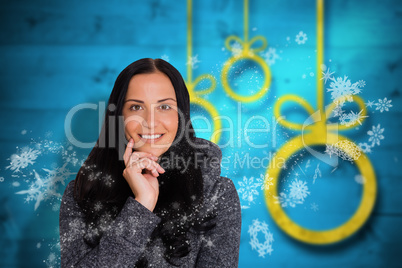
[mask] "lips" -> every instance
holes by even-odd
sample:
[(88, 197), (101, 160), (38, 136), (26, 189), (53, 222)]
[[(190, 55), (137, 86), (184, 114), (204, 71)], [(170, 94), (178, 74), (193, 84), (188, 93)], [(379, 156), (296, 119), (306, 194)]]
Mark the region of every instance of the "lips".
[(153, 135), (145, 134), (138, 134), (142, 140), (143, 140), (147, 143), (149, 143), (157, 141), (162, 138), (164, 134), (151, 134)]
[(141, 138), (148, 139), (155, 139), (159, 138), (164, 134), (157, 134), (151, 135), (143, 134), (139, 134)]

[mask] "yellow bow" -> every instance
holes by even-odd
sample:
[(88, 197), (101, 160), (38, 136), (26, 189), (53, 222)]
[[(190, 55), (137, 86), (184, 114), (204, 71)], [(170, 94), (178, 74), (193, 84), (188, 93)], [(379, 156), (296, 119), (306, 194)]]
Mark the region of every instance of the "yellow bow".
[[(259, 55), (255, 54), (265, 49), (267, 45), (267, 40), (262, 36), (256, 36), (250, 40), (248, 40), (248, 0), (244, 0), (244, 41), (237, 36), (232, 35), (228, 37), (225, 41), (225, 45), (228, 50), (233, 52), (234, 54), (224, 65), (221, 78), (223, 87), (227, 94), (232, 98), (238, 101), (247, 102), (252, 102), (257, 100), (264, 96), (268, 90), (271, 82), (271, 73), (269, 68), (266, 62)], [(265, 76), (263, 85), (259, 91), (256, 94), (244, 96), (234, 92), (229, 83), (228, 78), (230, 68), (237, 62), (244, 59), (253, 61), (260, 65), (263, 71)], [(238, 48), (234, 47), (230, 44), (234, 42), (238, 43), (242, 47)], [(254, 44), (259, 41), (262, 41), (262, 45), (258, 47), (253, 47)]]

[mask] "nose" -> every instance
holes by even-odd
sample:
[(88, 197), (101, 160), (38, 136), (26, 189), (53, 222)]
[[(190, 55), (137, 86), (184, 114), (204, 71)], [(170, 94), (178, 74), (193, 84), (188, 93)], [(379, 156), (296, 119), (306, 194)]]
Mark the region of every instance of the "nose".
[(149, 109), (145, 114), (142, 123), (143, 127), (145, 127), (149, 129), (153, 130), (158, 126), (159, 122), (159, 120), (157, 114), (153, 109)]

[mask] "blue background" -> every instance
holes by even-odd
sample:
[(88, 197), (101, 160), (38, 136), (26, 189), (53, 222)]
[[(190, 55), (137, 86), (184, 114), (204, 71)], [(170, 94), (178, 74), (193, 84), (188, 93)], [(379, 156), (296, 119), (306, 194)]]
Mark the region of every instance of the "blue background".
[[(272, 80), (269, 92), (258, 102), (241, 104), (241, 120), (237, 116), (238, 103), (225, 94), (220, 81), (222, 66), (231, 56), (231, 52), (224, 48), (224, 40), (232, 33), (243, 38), (243, 1), (207, 0), (193, 2), (193, 55), (198, 55), (199, 62), (193, 72), (193, 77), (207, 73), (217, 77), (217, 88), (205, 98), (212, 102), (220, 114), (230, 116), (235, 122), (234, 140), (237, 146), (222, 148), (224, 157), (230, 157), (231, 164), (222, 167), (222, 175), (231, 178), (239, 191), (242, 204), (242, 230), (239, 267), (323, 267), (400, 267), (402, 214), (401, 201), (402, 180), (400, 163), (402, 159), (400, 78), (402, 74), (402, 2), (397, 0), (379, 1), (325, 1), (325, 63), (337, 77), (348, 76), (352, 83), (363, 79), (367, 84), (360, 95), (366, 102), (385, 98), (392, 99), (392, 106), (388, 112), (381, 113), (373, 107), (368, 109), (369, 118), (359, 128), (341, 133), (357, 143), (368, 141), (367, 131), (380, 124), (386, 138), (368, 154), (374, 168), (378, 185), (378, 193), (375, 207), (368, 222), (353, 236), (334, 245), (324, 246), (313, 246), (297, 242), (279, 229), (268, 212), (261, 189), (252, 185), (256, 189), (251, 202), (241, 196), (242, 183), (254, 181), (266, 172), (264, 167), (235, 167), (233, 162), (237, 155), (262, 158), (278, 150), (292, 137), (300, 134), (280, 127), (275, 132), (271, 127), (267, 133), (250, 134), (250, 139), (256, 144), (269, 143), (268, 148), (254, 149), (244, 141), (244, 123), (253, 116), (264, 116), (273, 125), (272, 108), (279, 96), (291, 93), (303, 97), (316, 107), (316, 38), (315, 1), (279, 0), (250, 0), (250, 36), (263, 35), (268, 41), (268, 47), (275, 48), (280, 58), (270, 65)], [(35, 211), (35, 201), (26, 202), (25, 195), (15, 193), (27, 189), (35, 179), (33, 174), (64, 165), (62, 153), (43, 153), (30, 165), (21, 172), (14, 172), (9, 168), (11, 155), (19, 153), (21, 148), (51, 141), (65, 144), (64, 121), (69, 110), (77, 104), (106, 102), (119, 71), (132, 62), (142, 57), (161, 58), (164, 54), (186, 79), (186, 1), (130, 1), (126, 0), (54, 1), (0, 1), (0, 112), (0, 175), (2, 179), (0, 183), (0, 267), (49, 267), (58, 265), (58, 198), (44, 200)], [(347, 220), (358, 207), (361, 195), (361, 186), (354, 179), (358, 172), (353, 164), (342, 161), (336, 172), (332, 173), (330, 167), (321, 166), (322, 177), (313, 182), (314, 169), (320, 161), (306, 156), (293, 160), (289, 167), (302, 167), (310, 193), (302, 205), (285, 209), (293, 220), (308, 228), (325, 229), (338, 226)], [(274, 240), (272, 244), (273, 252), (262, 257), (251, 247), (249, 229), (255, 219), (267, 223)], [(88, 142), (96, 140), (98, 133), (98, 111), (88, 110), (73, 118), (73, 132), (80, 140)], [(258, 65), (233, 79), (238, 81), (240, 93), (250, 86), (253, 70), (257, 70), (255, 86), (264, 78)], [(296, 175), (294, 170), (290, 168), (279, 187), (285, 189)], [(90, 149), (74, 148), (78, 160), (85, 159)], [(295, 42), (295, 36), (301, 31), (307, 34), (307, 41), (300, 45)], [(304, 120), (306, 115), (296, 110), (292, 115), (295, 120)], [(194, 114), (208, 114), (198, 107), (192, 107)], [(77, 172), (79, 164), (68, 166), (71, 173)], [(221, 146), (230, 138), (226, 132), (220, 142)], [(264, 234), (258, 233), (258, 241), (264, 242)], [(319, 205), (317, 212), (312, 209), (312, 203)], [(62, 194), (65, 186), (59, 185), (58, 192)], [(262, 126), (258, 120), (253, 122), (255, 127)], [(330, 103), (330, 95), (326, 93), (326, 103)], [(310, 158), (312, 167), (305, 167)], [(198, 136), (208, 138), (208, 132)], [(65, 182), (75, 178), (73, 174)]]

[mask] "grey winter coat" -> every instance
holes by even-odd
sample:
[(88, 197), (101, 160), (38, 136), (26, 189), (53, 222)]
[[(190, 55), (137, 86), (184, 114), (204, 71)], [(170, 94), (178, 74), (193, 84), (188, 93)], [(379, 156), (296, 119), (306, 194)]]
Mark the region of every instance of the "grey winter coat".
[[(139, 258), (145, 256), (148, 261), (149, 267), (174, 267), (166, 261), (163, 255), (165, 249), (160, 238), (156, 238), (149, 243), (151, 234), (161, 220), (158, 216), (143, 206), (133, 198), (129, 197), (119, 214), (104, 233), (98, 246), (92, 248), (84, 242), (85, 226), (84, 215), (73, 196), (74, 181), (70, 181), (64, 193), (60, 209), (60, 231), (61, 267), (133, 267)], [(205, 234), (199, 235), (190, 232), (187, 235), (190, 241), (191, 250), (188, 255), (178, 260), (179, 267), (237, 267), (238, 263), (241, 226), (241, 212), (239, 198), (233, 182), (229, 179), (220, 176), (220, 163), (222, 155), (218, 146), (209, 141), (197, 138), (197, 143), (205, 145), (205, 149), (199, 149), (207, 152), (208, 156), (218, 158), (220, 162), (212, 167), (201, 166), (204, 183), (204, 199), (207, 206), (213, 207), (217, 210), (216, 226)]]

